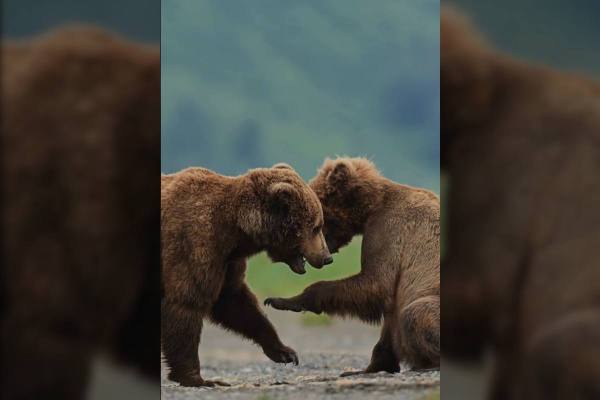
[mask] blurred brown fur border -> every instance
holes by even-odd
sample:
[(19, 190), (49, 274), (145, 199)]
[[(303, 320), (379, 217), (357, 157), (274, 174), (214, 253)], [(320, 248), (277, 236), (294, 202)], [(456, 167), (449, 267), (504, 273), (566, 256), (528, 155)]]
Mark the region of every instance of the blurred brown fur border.
[(447, 254), (442, 271), (442, 354), (461, 360), (479, 358), (490, 348), (493, 354), (494, 368), (490, 399), (600, 399), (600, 202), (600, 84), (586, 77), (524, 62), (498, 52), (489, 46), (461, 11), (446, 7), (441, 10), (441, 120), (442, 164), (449, 177)]
[(3, 399), (80, 398), (84, 395), (92, 360), (99, 352), (107, 350), (119, 359), (137, 367), (158, 384), (160, 375), (159, 279), (160, 60), (158, 48), (140, 45), (91, 26), (74, 26), (58, 29), (30, 40), (2, 42), (2, 121), (2, 279), (3, 305), (0, 330), (0, 375)]

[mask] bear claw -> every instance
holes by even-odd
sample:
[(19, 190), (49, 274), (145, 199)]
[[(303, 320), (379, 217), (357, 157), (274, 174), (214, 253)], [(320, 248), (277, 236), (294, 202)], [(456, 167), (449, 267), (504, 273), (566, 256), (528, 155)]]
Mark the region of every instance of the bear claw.
[(291, 302), (289, 299), (279, 298), (267, 298), (264, 302), (264, 306), (270, 306), (276, 309), (297, 312), (303, 311), (303, 308), (296, 304)]
[(292, 363), (297, 366), (299, 363), (298, 356), (294, 350), (286, 346), (282, 346), (275, 349), (264, 349), (264, 353), (273, 361), (279, 363)]

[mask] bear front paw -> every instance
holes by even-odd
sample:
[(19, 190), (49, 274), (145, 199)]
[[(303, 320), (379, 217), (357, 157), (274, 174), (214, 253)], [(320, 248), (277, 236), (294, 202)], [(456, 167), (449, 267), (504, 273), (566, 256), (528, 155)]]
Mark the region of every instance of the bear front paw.
[(298, 357), (295, 351), (287, 346), (281, 345), (282, 346), (271, 348), (264, 348), (263, 350), (265, 354), (269, 358), (273, 361), (279, 363), (294, 363), (294, 365), (299, 365)]
[(290, 299), (280, 298), (267, 298), (264, 302), (264, 306), (270, 306), (276, 309), (280, 310), (284, 310), (296, 312), (305, 311), (302, 305), (298, 304)]

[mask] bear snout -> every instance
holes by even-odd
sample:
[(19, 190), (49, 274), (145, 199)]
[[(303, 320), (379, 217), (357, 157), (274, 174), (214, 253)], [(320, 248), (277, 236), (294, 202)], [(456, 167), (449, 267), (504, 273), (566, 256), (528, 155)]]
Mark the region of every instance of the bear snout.
[(309, 263), (314, 267), (318, 269), (319, 269), (326, 265), (333, 263), (333, 258), (329, 251), (326, 251), (325, 254), (324, 254), (319, 257), (306, 257)]

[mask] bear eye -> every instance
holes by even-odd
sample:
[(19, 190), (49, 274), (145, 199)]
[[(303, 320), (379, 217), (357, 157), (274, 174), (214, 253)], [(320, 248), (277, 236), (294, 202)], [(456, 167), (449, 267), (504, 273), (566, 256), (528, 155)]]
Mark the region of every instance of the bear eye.
[(320, 225), (313, 228), (313, 234), (317, 235), (321, 229), (321, 226)]

